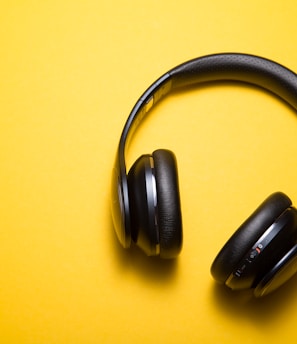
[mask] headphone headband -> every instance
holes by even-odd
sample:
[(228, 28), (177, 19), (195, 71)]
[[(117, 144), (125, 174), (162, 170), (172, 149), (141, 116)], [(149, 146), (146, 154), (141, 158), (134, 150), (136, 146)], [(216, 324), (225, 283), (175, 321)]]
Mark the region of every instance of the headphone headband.
[(172, 69), (163, 75), (148, 88), (139, 99), (133, 108), (124, 127), (120, 140), (112, 180), (112, 210), (114, 223), (117, 235), (120, 241), (124, 247), (129, 247), (131, 242), (131, 238), (129, 200), (125, 159), (125, 152), (127, 143), (142, 120), (147, 113), (156, 103), (173, 90), (179, 89), (183, 87), (215, 81), (236, 81), (251, 84), (265, 89), (275, 94), (292, 106), (297, 112), (297, 78), (296, 74), (283, 66), (273, 61), (252, 55), (242, 54), (226, 53), (205, 56), (188, 61)]

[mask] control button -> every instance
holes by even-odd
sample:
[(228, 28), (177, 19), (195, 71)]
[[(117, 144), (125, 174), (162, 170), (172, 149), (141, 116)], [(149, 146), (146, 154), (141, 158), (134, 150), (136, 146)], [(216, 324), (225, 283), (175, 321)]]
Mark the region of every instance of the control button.
[(243, 264), (240, 268), (236, 270), (235, 275), (238, 277), (240, 277), (244, 271), (246, 267), (246, 264)]
[(259, 248), (258, 250), (256, 249), (254, 250), (252, 250), (249, 255), (249, 259), (252, 261), (253, 260), (258, 256), (260, 252), (259, 253)]

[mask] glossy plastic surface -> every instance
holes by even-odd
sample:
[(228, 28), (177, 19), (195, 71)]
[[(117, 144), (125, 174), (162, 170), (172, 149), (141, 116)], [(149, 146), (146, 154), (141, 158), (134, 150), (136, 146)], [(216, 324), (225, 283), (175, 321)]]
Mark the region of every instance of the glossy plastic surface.
[(294, 245), (284, 256), (278, 262), (264, 277), (260, 282), (256, 288), (254, 292), (256, 297), (260, 297), (265, 296), (277, 289), (294, 276), (297, 271), (297, 245)]

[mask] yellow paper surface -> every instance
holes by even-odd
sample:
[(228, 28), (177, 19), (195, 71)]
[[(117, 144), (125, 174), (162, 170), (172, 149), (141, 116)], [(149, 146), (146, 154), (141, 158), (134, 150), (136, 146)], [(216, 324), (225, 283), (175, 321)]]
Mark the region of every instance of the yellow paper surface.
[(130, 110), (143, 91), (159, 76), (176, 65), (194, 57), (218, 52), (239, 52), (260, 55), (277, 61), (297, 72), (296, 25), (297, 6), (295, 1), (250, 0), (245, 2), (232, 0), (139, 1), (71, 0), (17, 1), (11, 0), (0, 5), (0, 344), (170, 343), (295, 343), (297, 315), (297, 278), (293, 280), (276, 293), (261, 300), (253, 300), (247, 293), (235, 293), (215, 284), (210, 275), (210, 266), (218, 251), (233, 232), (270, 193), (280, 190), (287, 193), (297, 205), (296, 169), (297, 127), (296, 113), (284, 103), (267, 93), (254, 88), (232, 84), (207, 86), (170, 96), (157, 106), (136, 133), (128, 154), (128, 167), (140, 155), (161, 148), (173, 149), (178, 160), (184, 229), (184, 246), (180, 257), (172, 262), (146, 258), (136, 247), (126, 251), (120, 247), (113, 231), (109, 206), (111, 171), (120, 134)]

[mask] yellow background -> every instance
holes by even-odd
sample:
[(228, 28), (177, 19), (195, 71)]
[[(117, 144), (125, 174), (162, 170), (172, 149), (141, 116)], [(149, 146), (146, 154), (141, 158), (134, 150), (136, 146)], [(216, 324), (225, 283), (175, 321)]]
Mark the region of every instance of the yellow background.
[(125, 121), (136, 100), (150, 83), (169, 69), (186, 60), (206, 54), (231, 51), (257, 54), (277, 61), (297, 72), (296, 25), (297, 1), (252, 0), (248, 1), (227, 0), (139, 1), (87, 0), (15, 1), (1, 1), (0, 10), (0, 329), (0, 344), (125, 343), (296, 343), (297, 283), (296, 277), (275, 294), (261, 300), (252, 299), (248, 293), (235, 293), (216, 285), (210, 276), (209, 268), (219, 249), (238, 226), (270, 193), (279, 190), (287, 193), (297, 205), (296, 161), (297, 141), (297, 119), (293, 110), (269, 94), (246, 86), (218, 85), (203, 87), (169, 97), (160, 104), (137, 131), (128, 154), (128, 166), (140, 155), (161, 147), (172, 149), (178, 158), (184, 227), (184, 247), (181, 255), (174, 263), (147, 258), (135, 247), (128, 251), (120, 247), (113, 231), (109, 207), (111, 170), (119, 137)]

